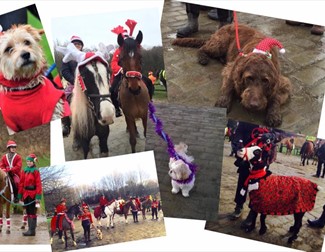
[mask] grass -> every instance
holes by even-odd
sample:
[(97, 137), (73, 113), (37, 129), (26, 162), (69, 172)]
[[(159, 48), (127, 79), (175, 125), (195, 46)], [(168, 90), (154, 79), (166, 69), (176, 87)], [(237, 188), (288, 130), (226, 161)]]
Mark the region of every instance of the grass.
[(167, 92), (164, 86), (160, 85), (155, 85), (155, 89), (153, 97), (156, 100), (162, 101), (167, 100)]

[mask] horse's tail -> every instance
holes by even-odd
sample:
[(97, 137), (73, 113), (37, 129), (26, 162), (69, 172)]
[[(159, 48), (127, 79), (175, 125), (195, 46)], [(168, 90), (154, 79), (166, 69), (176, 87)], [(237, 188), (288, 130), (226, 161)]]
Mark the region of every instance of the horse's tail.
[(172, 43), (172, 45), (175, 45), (183, 47), (199, 48), (205, 44), (206, 40), (207, 39), (191, 38), (176, 38)]
[(87, 97), (81, 88), (81, 83), (79, 82), (83, 80), (79, 79), (80, 78), (81, 78), (78, 68), (77, 67), (75, 74), (76, 75), (71, 103), (72, 123), (72, 129), (74, 133), (77, 138), (83, 136), (83, 137), (87, 137), (89, 135), (88, 132), (94, 132), (95, 130), (93, 122), (95, 120), (92, 112), (88, 105), (88, 101)]

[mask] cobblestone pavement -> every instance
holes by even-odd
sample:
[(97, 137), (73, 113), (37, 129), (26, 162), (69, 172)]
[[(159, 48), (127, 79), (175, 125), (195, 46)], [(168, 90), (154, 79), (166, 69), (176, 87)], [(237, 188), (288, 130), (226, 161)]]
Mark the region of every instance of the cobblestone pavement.
[[(244, 210), (242, 215), (237, 221), (232, 221), (228, 219), (230, 213), (234, 211), (235, 204), (234, 201), (237, 179), (236, 167), (234, 165), (235, 157), (229, 157), (230, 149), (230, 144), (227, 140), (224, 145), (223, 158), (223, 162), (221, 182), (218, 218), (218, 222), (206, 222), (206, 229), (232, 235), (283, 246), (289, 246), (286, 241), (291, 233), (288, 233), (289, 227), (293, 225), (294, 220), (293, 215), (281, 216), (267, 216), (266, 220), (266, 224), (268, 228), (267, 232), (262, 236), (258, 234), (259, 227), (259, 217), (257, 221), (256, 229), (249, 233), (245, 233), (245, 231), (240, 229), (240, 224), (246, 217), (249, 211), (247, 200), (244, 206)], [(322, 212), (322, 207), (325, 202), (325, 192), (321, 190), (317, 195), (315, 207), (312, 211), (306, 213), (303, 219), (303, 225), (298, 235), (298, 239), (289, 247), (296, 249), (307, 251), (321, 251), (325, 232), (325, 229), (314, 229), (307, 226), (307, 219), (314, 219), (319, 217)], [(271, 164), (270, 170), (275, 174), (294, 176), (302, 176), (316, 183), (324, 189), (325, 183), (325, 179), (312, 177), (316, 172), (316, 166), (310, 164), (307, 166), (300, 166), (300, 156), (287, 156), (281, 153), (277, 153), (277, 161)]]
[(223, 142), (218, 139), (223, 139), (224, 129), (226, 122), (225, 109), (221, 108), (201, 108), (172, 104), (155, 103), (156, 111), (155, 115), (162, 121), (164, 132), (168, 134), (175, 145), (182, 141), (188, 145), (188, 154), (194, 157), (194, 163), (199, 167), (196, 176), (195, 185), (190, 192), (190, 198), (183, 197), (181, 193), (175, 194), (171, 194), (171, 180), (168, 174), (168, 169), (169, 156), (167, 150), (167, 143), (155, 133), (155, 128), (152, 121), (148, 121), (148, 129), (145, 148), (148, 150), (154, 150), (156, 164), (161, 197), (163, 204), (164, 217), (173, 217), (206, 220), (216, 220), (216, 215), (218, 204), (222, 159)]
[[(284, 45), (286, 52), (281, 58), (282, 73), (290, 79), (294, 86), (294, 92), (290, 102), (282, 107), (283, 122), (281, 128), (288, 131), (301, 133), (309, 135), (316, 135), (319, 121), (325, 87), (325, 36), (310, 35), (310, 27), (300, 26), (299, 27), (287, 25), (284, 20), (238, 12), (238, 22), (254, 27), (266, 34), (277, 39)], [(165, 64), (169, 87), (168, 94), (169, 101), (189, 105), (200, 105), (212, 107), (217, 99), (221, 83), (221, 72), (223, 65), (216, 60), (211, 60), (207, 66), (201, 66), (197, 61), (197, 49), (191, 48), (184, 48), (170, 45), (172, 41), (176, 36), (176, 30), (186, 24), (187, 19), (185, 11), (185, 5), (179, 2), (166, 0), (161, 22)], [(228, 116), (232, 119), (262, 124), (265, 115), (247, 112), (236, 102)], [(219, 22), (211, 20), (207, 17), (207, 10), (202, 10), (199, 17), (199, 32), (193, 36), (207, 38), (217, 29)]]

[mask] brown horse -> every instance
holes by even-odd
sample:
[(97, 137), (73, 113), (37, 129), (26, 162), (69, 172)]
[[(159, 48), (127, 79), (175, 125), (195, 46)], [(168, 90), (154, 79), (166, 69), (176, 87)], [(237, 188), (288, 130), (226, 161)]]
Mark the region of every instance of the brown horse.
[(119, 97), (122, 109), (125, 116), (128, 131), (130, 135), (129, 140), (131, 147), (132, 153), (135, 153), (136, 139), (137, 132), (135, 120), (141, 118), (144, 130), (144, 137), (146, 137), (148, 107), (150, 99), (147, 87), (142, 79), (141, 68), (141, 49), (140, 45), (142, 41), (143, 36), (140, 30), (135, 39), (128, 37), (125, 39), (120, 33), (118, 37), (118, 43), (120, 47), (119, 65), (122, 67), (124, 73), (119, 90)]
[(309, 165), (309, 159), (312, 159), (314, 155), (314, 143), (310, 141), (305, 141), (301, 148), (300, 153), (301, 157), (301, 161), (300, 165), (305, 165), (305, 161), (307, 160), (307, 165)]
[(144, 198), (140, 199), (141, 204), (141, 208), (142, 214), (143, 219), (146, 219), (146, 213), (149, 209), (150, 212), (152, 201), (149, 197)]
[(6, 172), (4, 171), (0, 168), (0, 234), (2, 231), (3, 221), (2, 216), (3, 218), (3, 204), (5, 204), (6, 210), (6, 216), (5, 214), (7, 227), (6, 233), (9, 234), (10, 234), (10, 203), (9, 201), (11, 197), (10, 187), (9, 182), (9, 178)]
[(125, 223), (128, 223), (127, 218), (128, 215), (131, 207), (131, 209), (136, 209), (136, 207), (133, 203), (132, 200), (129, 200), (124, 203), (120, 207), (115, 210), (114, 214), (124, 215), (125, 221)]
[(294, 138), (289, 138), (291, 139), (287, 139), (284, 144), (286, 147), (286, 155), (291, 155), (292, 151), (294, 148)]

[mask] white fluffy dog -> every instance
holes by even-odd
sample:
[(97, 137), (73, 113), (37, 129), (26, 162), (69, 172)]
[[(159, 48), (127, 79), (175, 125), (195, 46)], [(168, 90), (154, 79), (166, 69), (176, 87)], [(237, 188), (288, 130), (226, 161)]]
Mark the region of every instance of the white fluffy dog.
[(96, 236), (98, 240), (102, 240), (103, 239), (103, 235), (101, 230), (97, 228), (96, 231)]
[[(169, 175), (171, 178), (172, 190), (171, 190), (173, 194), (177, 194), (181, 189), (183, 197), (189, 197), (189, 193), (190, 191), (194, 186), (195, 179), (195, 175), (191, 170), (187, 164), (181, 159), (170, 158), (169, 163)], [(194, 159), (193, 157), (186, 154), (187, 152), (188, 147), (185, 143), (181, 142), (177, 145), (175, 145), (175, 150), (179, 156), (183, 158), (186, 162), (191, 163)]]

